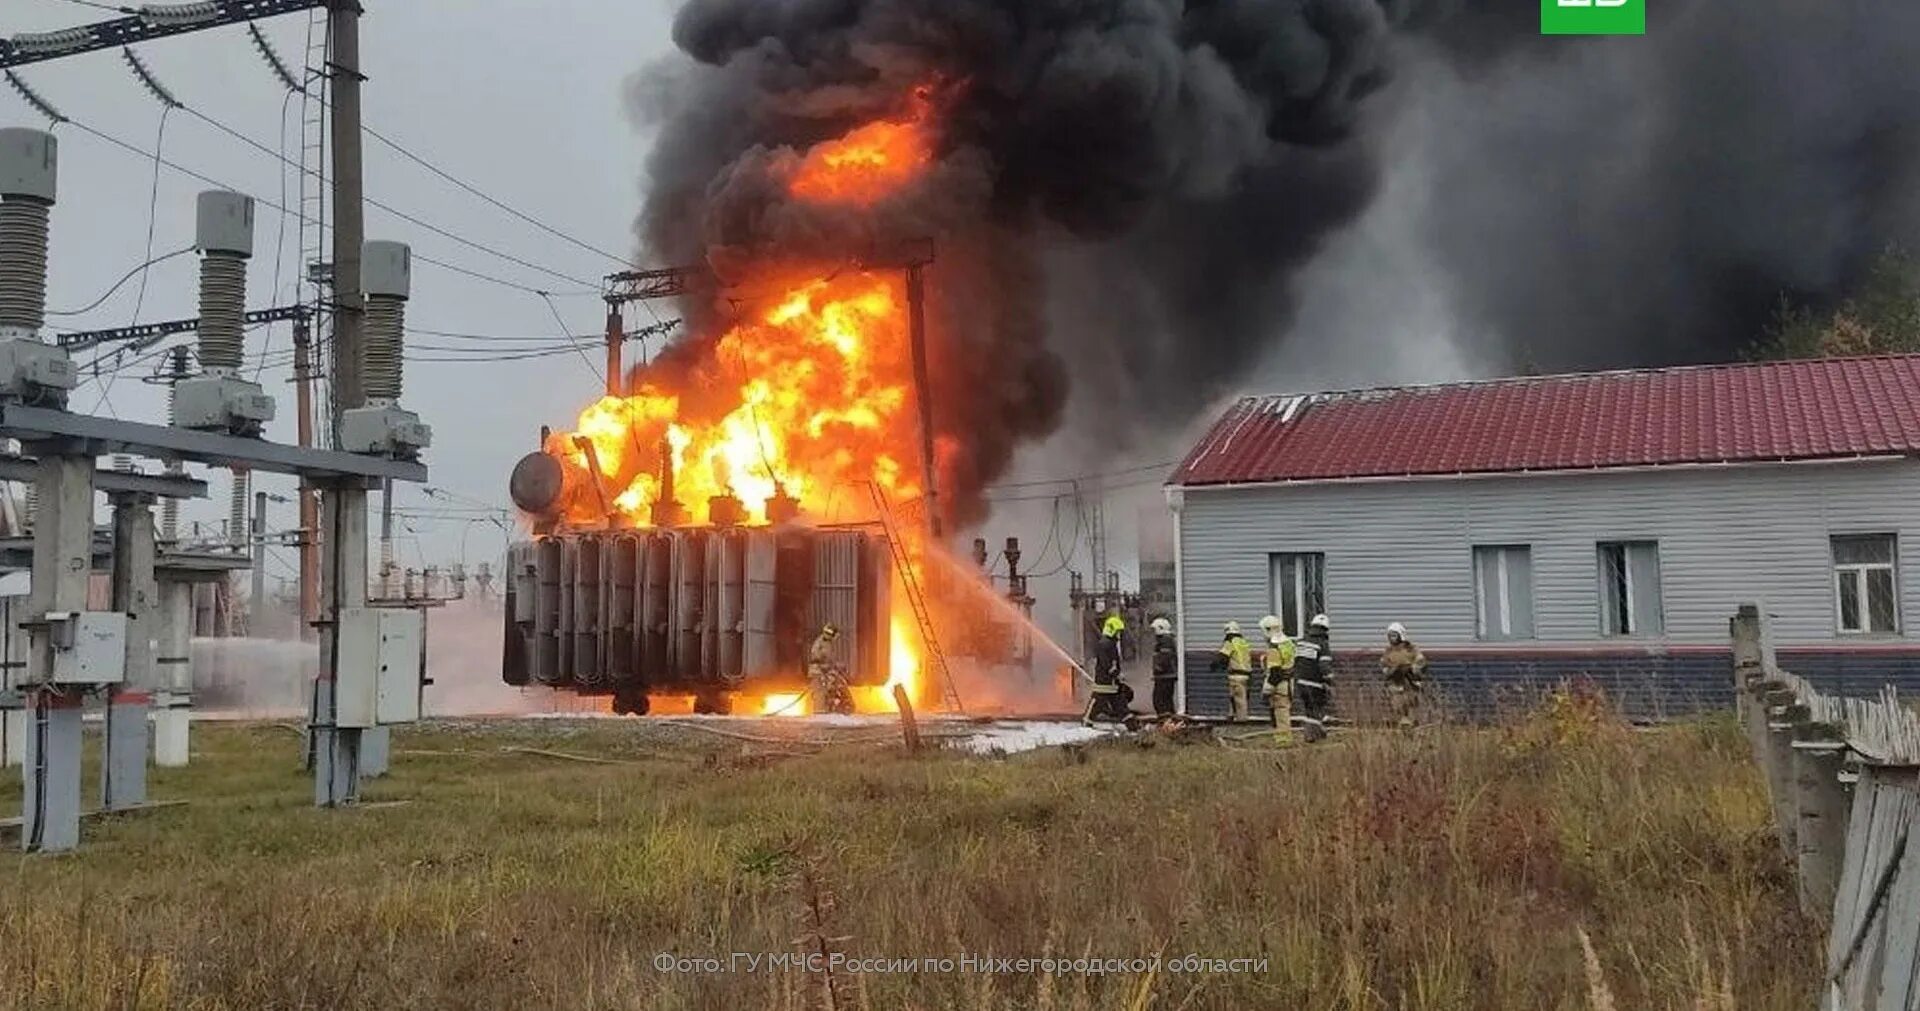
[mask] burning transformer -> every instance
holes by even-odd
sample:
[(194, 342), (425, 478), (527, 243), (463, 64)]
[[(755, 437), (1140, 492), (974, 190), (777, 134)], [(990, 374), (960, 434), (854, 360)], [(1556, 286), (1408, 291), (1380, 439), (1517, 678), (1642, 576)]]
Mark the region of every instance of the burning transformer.
[(783, 498), (769, 503), (770, 525), (748, 526), (740, 501), (723, 496), (710, 500), (708, 526), (685, 525), (676, 507), (654, 508), (651, 526), (621, 526), (617, 516), (600, 528), (572, 526), (565, 520), (569, 482), (561, 460), (542, 451), (523, 458), (514, 471), (510, 489), (515, 503), (534, 519), (534, 538), (511, 546), (505, 592), (504, 681), (515, 686), (539, 685), (610, 697), (617, 714), (646, 714), (658, 695), (692, 696), (695, 712), (728, 713), (734, 696), (790, 697), (806, 690), (807, 652), (816, 633), (828, 623), (842, 631), (833, 645), (836, 662), (855, 687), (884, 685), (891, 671), (892, 551), (885, 532), (855, 527), (821, 528), (798, 524), (798, 504)]

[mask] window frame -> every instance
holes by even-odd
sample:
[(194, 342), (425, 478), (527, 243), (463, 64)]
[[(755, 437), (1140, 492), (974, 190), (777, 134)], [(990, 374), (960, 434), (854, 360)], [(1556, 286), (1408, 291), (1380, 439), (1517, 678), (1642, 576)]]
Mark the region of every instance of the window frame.
[[(1475, 636), (1477, 640), (1494, 642), (1538, 640), (1536, 589), (1532, 560), (1532, 543), (1509, 543), (1473, 544), (1470, 549), (1471, 574), (1475, 607)], [(1524, 633), (1516, 631), (1513, 589), (1512, 558), (1524, 555), (1527, 591), (1524, 614), (1526, 621)], [(1498, 629), (1490, 627), (1489, 588), (1482, 578), (1482, 554), (1490, 554), (1496, 561), (1492, 567), (1497, 574), (1500, 625)]]
[[(1326, 553), (1319, 551), (1277, 551), (1269, 553), (1269, 597), (1273, 614), (1281, 619), (1284, 631), (1289, 637), (1297, 638), (1304, 634), (1307, 623), (1314, 615), (1325, 612), (1327, 591)], [(1295, 598), (1295, 613), (1289, 613), (1285, 605), (1285, 586), (1282, 576), (1290, 562), (1293, 578), (1292, 592)], [(1317, 607), (1310, 601), (1308, 571), (1309, 567), (1318, 567), (1319, 602)]]
[[(1901, 594), (1899, 535), (1894, 532), (1856, 532), (1829, 534), (1829, 567), (1835, 632), (1838, 636), (1860, 638), (1890, 638), (1904, 635)], [(1888, 572), (1892, 628), (1874, 628), (1870, 572)], [(1861, 542), (1870, 540), (1884, 541), (1888, 549), (1888, 562), (1840, 562), (1838, 549), (1843, 541)], [(1842, 584), (1847, 578), (1853, 583), (1857, 598), (1856, 615), (1859, 627), (1849, 628), (1845, 623)]]
[[(1603, 639), (1662, 638), (1666, 634), (1663, 560), (1658, 539), (1621, 539), (1596, 542), (1595, 553), (1599, 630)], [(1651, 616), (1654, 628), (1643, 627), (1645, 588), (1635, 577), (1635, 556), (1640, 551), (1651, 552), (1650, 570), (1653, 578)], [(1618, 600), (1611, 599), (1613, 588), (1609, 582), (1611, 562), (1609, 552), (1618, 552), (1620, 584)], [(1625, 629), (1616, 626), (1614, 619), (1624, 614)]]

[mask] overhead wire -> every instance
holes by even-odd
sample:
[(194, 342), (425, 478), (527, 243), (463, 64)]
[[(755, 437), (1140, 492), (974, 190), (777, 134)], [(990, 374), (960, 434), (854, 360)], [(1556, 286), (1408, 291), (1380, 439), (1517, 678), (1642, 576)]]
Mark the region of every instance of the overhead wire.
[[(585, 287), (594, 287), (594, 283), (503, 251), (443, 228), (370, 196), (362, 198), (368, 206), (376, 208), (448, 240), (542, 274)], [(287, 159), (284, 152), (277, 152), (264, 144), (188, 105), (182, 105), (186, 112), (212, 128), (265, 155), (311, 176), (318, 177), (318, 171)]]
[(85, 307), (72, 310), (47, 310), (45, 315), (62, 317), (83, 315), (98, 308), (106, 302), (131, 280), (149, 268), (165, 261), (193, 252), (193, 247), (189, 246), (160, 256), (151, 258), (131, 269), (111, 286), (107, 291)]
[(572, 340), (572, 333), (554, 305), (551, 298), (547, 293), (541, 292), (540, 296), (547, 306), (561, 332), (569, 337), (573, 347), (579, 354), (590, 370), (604, 383), (608, 378), (603, 370), (593, 362), (592, 358), (586, 354), (584, 347), (576, 340)]
[[(572, 291), (549, 290), (501, 278), (416, 252), (412, 259), (455, 273), (526, 293), (556, 297), (602, 297), (603, 291), (591, 282), (574, 279), (581, 289)], [(68, 125), (79, 131), (147, 161), (152, 157), (150, 153), (131, 143), (70, 116), (61, 115), (54, 121), (59, 125)], [(158, 162), (166, 168), (213, 187), (236, 192), (245, 192), (220, 180), (168, 158), (161, 157)], [(310, 223), (323, 230), (332, 229), (327, 223), (310, 219), (299, 211), (268, 199), (246, 194), (253, 197), (260, 205), (292, 215), (303, 223)], [(9, 80), (20, 81), (9, 70)], [(49, 108), (36, 104), (44, 112)]]
[[(129, 318), (129, 326), (137, 324), (144, 306), (150, 276), (157, 221), (158, 194), (162, 167), (159, 161), (163, 154), (166, 129), (170, 115), (176, 106), (169, 101), (170, 96), (153, 81), (130, 48), (125, 51), (135, 72), (161, 99), (162, 108), (156, 136), (150, 188), (150, 199), (144, 251), (143, 255), (148, 258), (148, 265), (139, 271), (140, 281), (134, 307)], [(100, 396), (92, 409), (97, 412), (104, 404), (110, 415), (117, 418), (117, 411), (111, 401), (111, 393), (117, 375), (111, 373), (102, 385)]]
[(578, 239), (547, 224), (488, 194), (400, 144), (374, 128), (363, 126), (363, 132), (394, 151), (449, 183), (490, 205), (516, 218), (572, 245), (610, 260), (624, 267), (632, 266), (628, 258), (607, 251)]

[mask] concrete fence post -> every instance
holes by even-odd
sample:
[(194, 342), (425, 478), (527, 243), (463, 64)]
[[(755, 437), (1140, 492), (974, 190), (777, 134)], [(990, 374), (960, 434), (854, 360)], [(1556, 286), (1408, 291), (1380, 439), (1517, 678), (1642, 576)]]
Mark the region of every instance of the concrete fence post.
[(1781, 681), (1762, 683), (1755, 703), (1764, 727), (1763, 745), (1759, 757), (1766, 780), (1777, 832), (1788, 861), (1797, 866), (1799, 858), (1799, 818), (1792, 743), (1796, 725), (1806, 714), (1804, 707), (1799, 706), (1790, 689)]
[(1796, 721), (1790, 746), (1794, 790), (1796, 857), (1803, 909), (1810, 915), (1823, 919), (1832, 916), (1844, 862), (1851, 809), (1851, 790), (1839, 779), (1847, 749), (1841, 733), (1831, 725)]
[(1773, 679), (1777, 672), (1761, 610), (1757, 604), (1742, 604), (1730, 622), (1736, 711), (1756, 762), (1761, 766), (1774, 816), (1776, 835), (1788, 860), (1797, 863), (1798, 849), (1795, 834), (1797, 820), (1793, 803), (1790, 737), (1780, 738), (1772, 729), (1770, 689), (1785, 687)]

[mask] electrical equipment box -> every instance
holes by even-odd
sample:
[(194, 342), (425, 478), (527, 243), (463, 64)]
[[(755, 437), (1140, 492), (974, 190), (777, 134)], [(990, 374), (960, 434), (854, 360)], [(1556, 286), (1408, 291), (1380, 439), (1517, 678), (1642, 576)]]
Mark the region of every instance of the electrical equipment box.
[(125, 675), (128, 616), (120, 612), (51, 612), (44, 619), (52, 645), (51, 668), (39, 676), (30, 666), (19, 680), (24, 685), (43, 683), (62, 685), (107, 685), (123, 683)]
[(63, 394), (77, 386), (79, 379), (78, 368), (64, 349), (31, 339), (15, 338), (0, 340), (0, 395), (31, 399), (46, 390)]
[(361, 607), (340, 611), (335, 692), (335, 726), (355, 729), (414, 722), (420, 718), (422, 679), (424, 616), (415, 610)]
[(229, 376), (205, 376), (180, 382), (175, 388), (174, 410), (176, 427), (201, 430), (212, 430), (242, 434), (256, 434), (276, 416), (274, 401), (255, 383)]
[(392, 405), (383, 405), (345, 411), (341, 414), (339, 447), (347, 452), (388, 456), (410, 459), (416, 458), (421, 450), (431, 446), (432, 429), (421, 422), (417, 414)]

